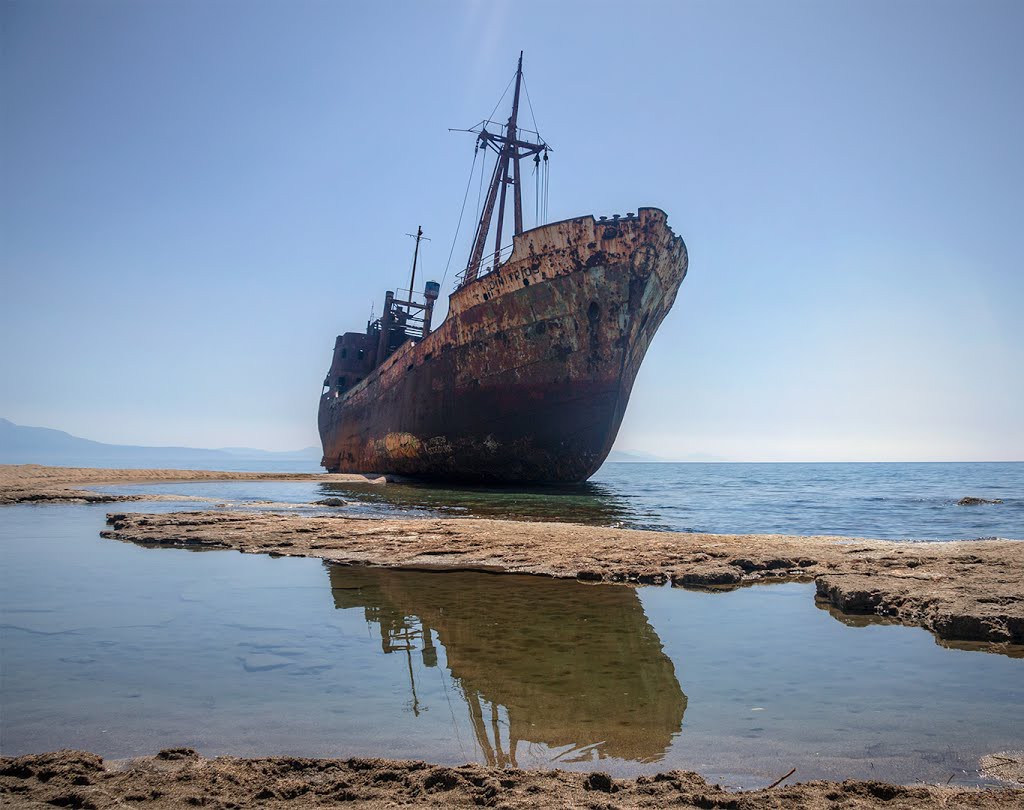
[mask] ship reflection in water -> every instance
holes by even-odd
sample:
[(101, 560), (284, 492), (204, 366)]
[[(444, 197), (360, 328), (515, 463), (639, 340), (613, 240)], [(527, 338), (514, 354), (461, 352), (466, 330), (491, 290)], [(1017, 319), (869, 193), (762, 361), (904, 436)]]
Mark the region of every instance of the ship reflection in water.
[(661, 760), (675, 735), (680, 732), (687, 701), (659, 638), (648, 621), (635, 591), (627, 587), (593, 586), (538, 577), (502, 576), (500, 590), (494, 589), (494, 575), (475, 572), (429, 573), (329, 566), (335, 608), (363, 608), (368, 623), (378, 626), (383, 652), (407, 656), (410, 708), (417, 715), (426, 709), (416, 692), (415, 657), (428, 668), (445, 667), (456, 688), (447, 690), (454, 711), (453, 691), (461, 692), (481, 756), (490, 765), (518, 767), (524, 749), (534, 759), (546, 745), (548, 760), (566, 763), (613, 757), (643, 763)]
[(670, 527), (656, 515), (639, 507), (607, 485), (592, 482), (538, 487), (497, 488), (493, 487), (414, 483), (410, 482), (381, 485), (345, 482), (320, 484), (320, 492), (325, 499), (338, 498), (346, 501), (351, 511), (364, 511), (368, 516), (435, 517), (469, 517), (539, 521), (573, 522), (582, 524), (666, 531)]

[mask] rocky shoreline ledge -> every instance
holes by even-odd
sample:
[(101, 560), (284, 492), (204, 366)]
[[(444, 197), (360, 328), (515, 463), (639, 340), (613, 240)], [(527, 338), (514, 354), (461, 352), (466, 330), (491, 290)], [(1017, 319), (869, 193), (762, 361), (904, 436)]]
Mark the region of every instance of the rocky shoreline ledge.
[(553, 770), (497, 769), (473, 764), (451, 767), (420, 762), (373, 759), (341, 759), (202, 757), (190, 749), (169, 749), (154, 756), (107, 763), (94, 754), (74, 750), (0, 759), (0, 792), (5, 807), (71, 807), (95, 810), (111, 807), (174, 807), (197, 806), (220, 808), (336, 806), (340, 803), (353, 803), (363, 807), (500, 807), (512, 810), (542, 806), (601, 808), (731, 808), (735, 810), (859, 810), (863, 808), (1019, 808), (1024, 802), (1023, 788), (975, 789), (923, 785), (899, 786), (871, 781), (818, 781), (731, 793), (691, 772), (675, 771), (630, 779), (613, 779), (602, 773), (587, 774)]
[(926, 628), (942, 640), (1024, 645), (1024, 542), (1009, 540), (920, 543), (854, 539), (828, 536), (724, 535), (627, 530), (559, 523), (519, 522), (480, 519), (358, 519), (258, 512), (195, 511), (158, 514), (110, 513), (104, 537), (143, 545), (225, 549), (285, 556), (317, 557), (333, 563), (433, 570), (477, 570), (539, 575), (619, 584), (664, 584), (693, 588), (724, 589), (769, 582), (815, 581), (818, 597), (845, 614), (874, 616)]

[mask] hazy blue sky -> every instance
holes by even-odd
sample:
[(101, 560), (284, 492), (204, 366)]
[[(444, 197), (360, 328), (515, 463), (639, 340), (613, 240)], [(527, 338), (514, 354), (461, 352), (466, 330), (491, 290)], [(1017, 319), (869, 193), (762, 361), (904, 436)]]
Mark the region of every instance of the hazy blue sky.
[[(442, 277), (472, 159), (473, 136), (448, 133), (490, 113), (525, 48), (525, 75), (540, 129), (552, 146), (550, 219), (663, 207), (690, 251), (690, 273), (640, 372), (617, 446), (679, 457), (701, 453), (738, 460), (1020, 460), (1024, 449), (1024, 2), (422, 2), (57, 2), (2, 3), (0, 416), (110, 442), (293, 448), (316, 443), (316, 405), (336, 333), (363, 327), (373, 301), (407, 279), (413, 229), (425, 227), (427, 275)], [(465, 227), (453, 260), (464, 263), (470, 235)]]

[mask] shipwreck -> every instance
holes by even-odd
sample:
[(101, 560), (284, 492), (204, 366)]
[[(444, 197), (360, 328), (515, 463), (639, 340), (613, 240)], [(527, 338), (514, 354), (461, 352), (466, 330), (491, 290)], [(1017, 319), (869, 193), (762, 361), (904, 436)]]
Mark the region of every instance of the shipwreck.
[[(407, 295), (386, 292), (383, 312), (362, 331), (338, 335), (319, 405), (318, 425), (323, 447), (322, 465), (329, 471), (389, 473), (424, 479), (490, 483), (580, 482), (590, 477), (606, 459), (620, 426), (638, 370), (657, 329), (672, 306), (687, 269), (687, 246), (668, 226), (665, 211), (645, 206), (623, 216), (581, 216), (524, 230), (521, 161), (531, 159), (538, 174), (546, 166), (551, 148), (536, 132), (519, 126), (523, 55), (519, 57), (510, 117), (500, 127), (486, 120), (469, 131), (477, 135), (476, 150), (494, 155), (494, 164), (467, 264), (450, 296), (446, 319), (434, 328), (433, 313), (441, 285), (428, 280), (421, 295), (414, 294), (419, 231)], [(514, 231), (510, 245), (502, 245), (509, 213)], [(493, 252), (485, 253), (493, 231)]]

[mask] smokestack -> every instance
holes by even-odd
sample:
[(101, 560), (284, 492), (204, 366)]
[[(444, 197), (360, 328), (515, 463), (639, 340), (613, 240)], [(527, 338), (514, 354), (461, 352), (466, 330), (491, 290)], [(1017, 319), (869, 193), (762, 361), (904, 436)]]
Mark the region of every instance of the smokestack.
[(424, 294), (426, 301), (426, 307), (424, 311), (423, 336), (425, 337), (430, 333), (433, 307), (435, 302), (439, 296), (440, 288), (439, 282), (429, 281), (425, 283)]

